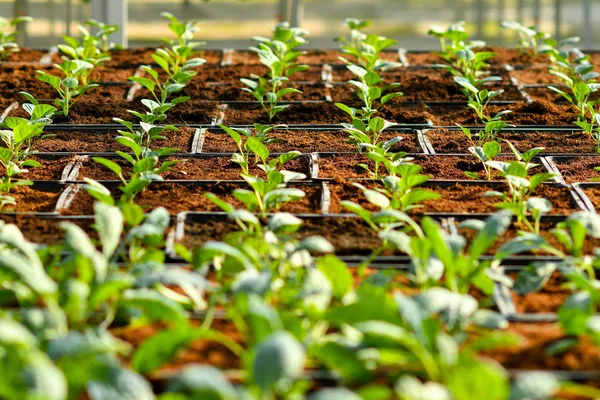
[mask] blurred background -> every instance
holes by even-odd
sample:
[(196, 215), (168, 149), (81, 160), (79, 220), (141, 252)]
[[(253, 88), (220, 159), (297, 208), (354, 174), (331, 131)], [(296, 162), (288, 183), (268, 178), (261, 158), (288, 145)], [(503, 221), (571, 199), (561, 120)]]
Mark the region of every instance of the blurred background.
[(64, 34), (77, 35), (77, 24), (91, 17), (109, 22), (127, 21), (122, 36), (114, 37), (115, 42), (126, 41), (129, 47), (146, 46), (159, 44), (162, 37), (168, 36), (169, 32), (164, 19), (160, 17), (160, 12), (167, 11), (182, 19), (199, 19), (203, 21), (199, 38), (207, 42), (207, 48), (245, 48), (252, 44), (251, 36), (268, 34), (277, 20), (291, 20), (309, 31), (310, 48), (337, 48), (333, 38), (344, 34), (343, 18), (350, 17), (373, 20), (372, 26), (365, 31), (395, 38), (405, 49), (437, 49), (438, 41), (426, 36), (430, 25), (445, 26), (455, 21), (466, 20), (473, 38), (486, 40), (490, 44), (514, 46), (515, 36), (498, 25), (504, 20), (515, 20), (561, 37), (577, 35), (582, 38), (581, 48), (600, 49), (600, 27), (594, 27), (594, 16), (600, 17), (600, 0), (269, 0), (27, 0), (0, 0), (0, 16), (31, 15), (35, 20), (21, 30), (19, 40), (24, 46), (45, 48), (61, 42)]

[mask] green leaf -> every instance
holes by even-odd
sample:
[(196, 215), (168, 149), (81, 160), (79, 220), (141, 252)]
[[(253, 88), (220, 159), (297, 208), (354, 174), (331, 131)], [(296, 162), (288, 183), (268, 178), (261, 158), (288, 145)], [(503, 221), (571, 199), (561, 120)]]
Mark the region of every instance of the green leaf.
[(510, 225), (512, 218), (512, 214), (507, 211), (501, 211), (494, 214), (486, 219), (486, 224), (483, 229), (479, 231), (469, 248), (469, 255), (472, 259), (476, 259), (483, 255), (499, 237), (503, 235)]
[(269, 156), (269, 150), (260, 140), (255, 137), (250, 137), (247, 141), (245, 146), (251, 151), (255, 154), (264, 162), (266, 161)]
[(143, 314), (149, 321), (160, 321), (169, 322), (181, 325), (187, 321), (187, 316), (185, 311), (181, 305), (157, 292), (149, 289), (129, 289), (124, 292), (119, 303), (121, 307), (131, 307), (143, 309)]
[(234, 400), (239, 398), (237, 392), (226, 376), (220, 371), (212, 366), (204, 365), (188, 365), (177, 375), (169, 380), (167, 388), (167, 393), (182, 393), (186, 394), (185, 399), (190, 399), (188, 395), (192, 395), (194, 399), (213, 400)]
[(120, 166), (115, 162), (111, 160), (101, 157), (92, 157), (92, 160), (100, 164), (105, 166), (121, 178), (122, 178), (122, 170)]
[(92, 400), (106, 400), (125, 399), (148, 400), (154, 400), (155, 398), (152, 387), (143, 377), (132, 371), (119, 367), (113, 367), (109, 369), (106, 377), (102, 380), (98, 379), (92, 379), (86, 386), (86, 391)]
[(101, 203), (94, 203), (95, 221), (95, 228), (98, 233), (102, 246), (104, 256), (108, 258), (112, 256), (114, 252), (117, 248), (120, 242), (123, 229), (123, 224), (124, 220), (121, 212), (118, 207), (108, 205)]
[(346, 264), (336, 256), (333, 255), (317, 258), (317, 268), (325, 275), (332, 285), (333, 294), (336, 298), (340, 299), (351, 291), (353, 286), (353, 278)]
[(312, 393), (308, 396), (308, 400), (363, 400), (363, 397), (360, 396), (345, 388), (324, 388), (316, 391)]
[(274, 333), (258, 344), (253, 364), (253, 381), (260, 387), (263, 392), (268, 393), (272, 391), (278, 383), (284, 380), (291, 379), (299, 377), (303, 370), (306, 357), (306, 353), (303, 347), (295, 338), (285, 331)]
[(551, 399), (558, 391), (560, 387), (560, 383), (554, 374), (546, 372), (523, 372), (518, 375), (512, 385), (509, 400)]
[(480, 360), (469, 357), (461, 357), (459, 364), (453, 367), (447, 381), (448, 387), (454, 399), (471, 399), (504, 400), (509, 396), (509, 380), (506, 372), (500, 365), (493, 362)]

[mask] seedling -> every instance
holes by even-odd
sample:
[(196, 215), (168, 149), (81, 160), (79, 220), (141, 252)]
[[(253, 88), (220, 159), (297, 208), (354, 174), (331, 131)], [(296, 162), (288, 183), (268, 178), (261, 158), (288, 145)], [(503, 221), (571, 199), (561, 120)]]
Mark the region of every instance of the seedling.
[(44, 71), (38, 70), (35, 78), (50, 85), (56, 90), (60, 98), (53, 100), (64, 116), (68, 116), (69, 111), (76, 101), (89, 90), (100, 85), (86, 82), (89, 71), (93, 69), (94, 65), (86, 61), (80, 60), (65, 60), (60, 64), (55, 64), (55, 66), (61, 73), (62, 77), (50, 74)]
[[(347, 106), (341, 103), (336, 103), (336, 106), (351, 116), (353, 123), (356, 119), (364, 121), (364, 123), (369, 124), (371, 119), (377, 112), (379, 108), (394, 98), (401, 97), (403, 93), (394, 91), (400, 84), (394, 83), (387, 85), (383, 85), (383, 81), (379, 75), (375, 72), (370, 72), (359, 66), (351, 64), (346, 66), (359, 80), (351, 80), (347, 82), (354, 87), (354, 91), (358, 98), (362, 101), (363, 105), (360, 109)], [(379, 105), (375, 104), (379, 101)]]
[[(491, 167), (499, 170), (505, 179), (509, 189), (507, 193), (492, 191), (485, 192), (484, 196), (496, 196), (501, 198), (501, 203), (496, 204), (497, 207), (509, 210), (517, 217), (517, 224), (523, 224), (532, 232), (539, 232), (539, 221), (542, 215), (549, 212), (551, 208), (551, 204), (545, 199), (532, 196), (536, 188), (542, 183), (555, 177), (554, 173), (541, 172), (530, 177), (528, 172), (534, 164), (529, 163), (530, 155), (532, 159), (541, 149), (533, 149), (526, 153), (527, 162), (519, 161), (514, 161), (509, 163), (494, 160), (485, 162)], [(531, 225), (526, 216), (529, 211), (535, 219), (535, 225)]]
[(450, 64), (452, 64), (456, 62), (458, 52), (486, 46), (484, 41), (468, 41), (469, 36), (465, 28), (465, 21), (460, 21), (450, 26), (445, 30), (437, 27), (433, 27), (428, 31), (428, 35), (438, 38), (440, 42), (440, 55), (444, 60)]
[(28, 173), (28, 167), (41, 167), (40, 163), (29, 157), (36, 152), (33, 148), (33, 139), (39, 137), (43, 134), (44, 127), (52, 121), (49, 118), (57, 109), (49, 105), (42, 105), (24, 104), (23, 107), (30, 115), (30, 119), (15, 117), (7, 117), (3, 124), (7, 129), (0, 130), (0, 138), (4, 146), (0, 148), (0, 164), (4, 170), (4, 174), (1, 179), (0, 184), (0, 209), (7, 205), (16, 205), (15, 198), (9, 195), (10, 190), (17, 186), (31, 185), (32, 181), (26, 180), (18, 179), (19, 176)]
[[(455, 76), (454, 81), (462, 87), (462, 91), (468, 99), (468, 107), (472, 108), (476, 113), (479, 120), (486, 124), (491, 121), (497, 121), (504, 115), (510, 112), (510, 110), (501, 111), (493, 117), (486, 115), (485, 110), (489, 102), (494, 98), (505, 92), (502, 90), (490, 91), (486, 89), (480, 89), (471, 82), (471, 80), (461, 76)], [(485, 82), (497, 81), (501, 78), (493, 76), (480, 79), (475, 79), (475, 84), (480, 87)]]
[(397, 44), (396, 40), (373, 34), (365, 34), (360, 30), (371, 25), (371, 20), (361, 20), (353, 18), (346, 18), (344, 23), (350, 31), (348, 37), (342, 37), (335, 39), (340, 45), (343, 53), (353, 56), (354, 60), (350, 62), (341, 57), (341, 60), (348, 64), (352, 63), (360, 66), (370, 72), (378, 70), (386, 70), (398, 67), (402, 65), (401, 63), (382, 61), (379, 54), (384, 50)]
[[(116, 44), (110, 41), (110, 35), (119, 32), (119, 26), (115, 24), (108, 24), (92, 19), (88, 19), (85, 23), (88, 27), (97, 29), (97, 31), (94, 36), (98, 39), (98, 48), (104, 53), (108, 53), (110, 50), (123, 48), (121, 46)], [(83, 33), (85, 34), (90, 32), (86, 29)]]
[(518, 49), (524, 51), (532, 57), (537, 57), (540, 49), (540, 42), (545, 43), (547, 39), (551, 38), (551, 34), (544, 32), (536, 31), (534, 27), (527, 27), (515, 21), (504, 21), (501, 25), (503, 27), (517, 32), (519, 38), (518, 45)]
[(295, 49), (306, 42), (304, 38), (307, 32), (299, 28), (290, 28), (288, 23), (284, 22), (276, 26), (272, 39), (260, 37), (253, 37), (259, 43), (257, 47), (249, 48), (258, 54), (260, 62), (269, 69), (263, 77), (252, 74), (249, 80), (244, 78), (240, 80), (246, 86), (243, 90), (250, 93), (259, 102), (268, 115), (269, 121), (273, 120), (277, 114), (284, 110), (289, 106), (279, 104), (286, 95), (293, 93), (302, 93), (298, 89), (284, 87), (293, 73), (309, 70), (309, 66), (297, 64), (297, 59), (304, 53)]
[(275, 139), (268, 138), (268, 133), (277, 128), (284, 125), (271, 126), (267, 126), (259, 124), (255, 124), (256, 135), (253, 135), (251, 130), (242, 128), (230, 128), (224, 125), (219, 126), (227, 132), (237, 145), (239, 152), (232, 155), (232, 162), (240, 165), (243, 174), (248, 175), (250, 166), (250, 157), (254, 153), (256, 165), (268, 175), (269, 172), (278, 170), (282, 168), (284, 164), (299, 156), (301, 152), (293, 151), (283, 154), (278, 157), (268, 161), (270, 153), (266, 145)]
[(16, 29), (17, 25), (27, 22), (33, 21), (33, 18), (27, 16), (23, 16), (12, 19), (7, 19), (0, 16), (0, 60), (5, 59), (11, 53), (17, 52), (20, 50), (18, 45), (16, 42)]

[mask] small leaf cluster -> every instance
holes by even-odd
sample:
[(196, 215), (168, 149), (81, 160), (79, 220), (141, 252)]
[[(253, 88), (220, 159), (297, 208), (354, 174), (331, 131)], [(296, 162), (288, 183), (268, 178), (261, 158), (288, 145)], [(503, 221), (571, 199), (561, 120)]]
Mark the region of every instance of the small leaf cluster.
[(308, 70), (309, 66), (298, 64), (298, 58), (305, 53), (296, 49), (307, 42), (304, 38), (308, 32), (300, 28), (290, 27), (288, 22), (282, 22), (275, 27), (272, 38), (254, 37), (253, 39), (259, 42), (257, 46), (249, 48), (258, 54), (260, 62), (268, 68), (264, 76), (251, 75), (250, 79), (244, 78), (240, 80), (246, 87), (241, 89), (251, 94), (261, 105), (267, 114), (270, 123), (277, 114), (285, 110), (289, 106), (280, 103), (286, 95), (293, 93), (302, 93), (300, 90), (286, 86), (292, 74)]
[(40, 167), (40, 163), (30, 157), (35, 154), (34, 143), (35, 139), (43, 136), (44, 127), (52, 122), (50, 117), (56, 113), (56, 108), (50, 105), (37, 103), (33, 98), (35, 104), (29, 103), (23, 104), (24, 110), (30, 115), (29, 119), (18, 117), (7, 117), (3, 123), (3, 129), (0, 129), (0, 164), (4, 171), (0, 183), (0, 209), (8, 205), (16, 205), (15, 199), (8, 194), (14, 186), (32, 185), (32, 181), (19, 179), (19, 176), (26, 174), (29, 168)]
[(0, 60), (4, 60), (11, 53), (17, 52), (20, 50), (18, 45), (16, 42), (16, 29), (17, 25), (24, 23), (33, 21), (33, 18), (26, 16), (22, 16), (11, 19), (0, 17)]
[(500, 25), (504, 28), (515, 31), (517, 34), (519, 39), (517, 47), (518, 49), (527, 53), (532, 57), (537, 57), (540, 52), (540, 47), (551, 39), (551, 35), (549, 33), (538, 31), (533, 27), (525, 26), (515, 21), (505, 21)]
[(400, 67), (401, 63), (382, 60), (380, 54), (384, 50), (397, 44), (396, 40), (373, 34), (364, 34), (361, 30), (370, 26), (371, 20), (361, 20), (354, 18), (346, 18), (343, 22), (345, 26), (349, 29), (349, 33), (348, 37), (341, 37), (336, 39), (340, 46), (343, 53), (352, 56), (353, 60), (350, 62), (342, 58), (345, 63), (351, 63), (362, 67), (368, 71), (384, 70)]

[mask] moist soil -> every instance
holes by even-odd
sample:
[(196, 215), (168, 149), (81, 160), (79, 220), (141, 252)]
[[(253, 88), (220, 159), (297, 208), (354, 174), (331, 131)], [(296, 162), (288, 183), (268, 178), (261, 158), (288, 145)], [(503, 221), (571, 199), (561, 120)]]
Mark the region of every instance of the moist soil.
[[(484, 192), (498, 190), (503, 191), (508, 189), (502, 184), (498, 185), (484, 184), (466, 184), (458, 183), (442, 186), (433, 182), (428, 182), (423, 188), (441, 194), (440, 199), (426, 201), (421, 208), (410, 213), (447, 213), (451, 214), (460, 213), (492, 213), (498, 210), (494, 205), (500, 201), (498, 197), (483, 197)], [(346, 211), (341, 204), (342, 200), (352, 201), (371, 211), (375, 211), (378, 209), (368, 202), (359, 188), (347, 183), (336, 183), (330, 185), (331, 195), (330, 213), (341, 213)], [(553, 204), (552, 214), (565, 215), (579, 210), (575, 201), (568, 188), (542, 185), (536, 189), (534, 195), (547, 198)], [(364, 184), (369, 188), (376, 187), (376, 183)]]
[(0, 219), (7, 223), (12, 223), (17, 225), (24, 236), (28, 240), (35, 243), (51, 245), (61, 243), (64, 238), (64, 231), (60, 226), (61, 223), (66, 221), (75, 224), (80, 227), (92, 238), (97, 238), (97, 234), (92, 229), (93, 219), (75, 219), (55, 218), (41, 218), (37, 216), (21, 215), (12, 216), (0, 214)]
[[(332, 103), (328, 102), (317, 103), (292, 104), (282, 112), (275, 117), (271, 123), (296, 124), (339, 124), (349, 122), (349, 116)], [(227, 125), (250, 125), (256, 122), (264, 123), (268, 123), (268, 115), (258, 103), (257, 105), (241, 105), (231, 106), (225, 111), (224, 122)], [(400, 124), (428, 124), (428, 116), (423, 105), (414, 107), (404, 107), (400, 108), (396, 106), (387, 104), (380, 109), (382, 118)]]
[(547, 67), (531, 67), (533, 68), (521, 69), (517, 69), (510, 71), (510, 75), (517, 79), (519, 83), (524, 85), (543, 84), (552, 84), (561, 83), (561, 79), (549, 73)]
[[(535, 101), (531, 103), (522, 102), (506, 105), (491, 105), (486, 108), (486, 114), (493, 115), (504, 110), (509, 110), (512, 112), (502, 117), (505, 122), (515, 125), (573, 125), (573, 121), (577, 119), (576, 113), (571, 105), (567, 104), (556, 104), (546, 101)], [(440, 126), (471, 125), (481, 125), (474, 110), (466, 107), (430, 106), (428, 110), (429, 117), (435, 125)]]
[[(318, 152), (355, 152), (357, 149), (356, 145), (348, 143), (349, 134), (341, 130), (293, 130), (279, 129), (270, 133), (270, 137), (274, 138), (277, 140), (267, 146), (272, 153), (278, 152), (299, 151), (303, 153)], [(398, 136), (402, 136), (403, 140), (393, 146), (390, 151), (402, 151), (410, 153), (422, 153), (423, 151), (418, 142), (416, 133), (409, 131), (384, 131), (381, 136), (381, 141), (386, 141)], [(217, 132), (206, 131), (202, 152), (238, 152), (237, 147), (229, 135), (225, 133), (215, 133)]]
[[(241, 368), (241, 360), (225, 346), (213, 340), (207, 339), (198, 339), (191, 342), (174, 355), (176, 356), (152, 374), (157, 375), (163, 373), (176, 372), (185, 366), (191, 364), (208, 364), (221, 369), (237, 369)], [(117, 327), (109, 329), (112, 335), (131, 344), (135, 350), (146, 341), (150, 339), (155, 335), (169, 328), (162, 324), (154, 324), (145, 326), (131, 327)], [(242, 334), (238, 331), (233, 323), (222, 319), (215, 319), (212, 324), (211, 328), (225, 335), (229, 338), (241, 344), (244, 338)], [(192, 324), (198, 325), (200, 321), (193, 321)]]
[[(160, 175), (166, 180), (241, 180), (240, 174), (242, 173), (240, 166), (232, 161), (230, 156), (225, 156), (221, 157), (200, 158), (170, 157), (166, 160), (179, 160), (180, 162), (172, 167), (170, 171)], [(79, 171), (78, 180), (83, 180), (84, 177), (96, 180), (113, 180), (116, 178), (115, 174), (102, 164), (96, 163), (91, 159), (83, 163)], [(285, 169), (290, 171), (299, 172), (304, 174), (310, 177), (310, 159), (306, 156), (302, 156), (285, 164)], [(129, 177), (131, 173), (131, 165), (125, 160), (110, 158), (115, 161), (122, 167), (124, 176)], [(263, 172), (256, 165), (252, 165), (249, 171), (250, 175), (265, 177)]]
[(583, 157), (554, 157), (552, 161), (562, 175), (563, 179), (566, 183), (587, 182), (598, 180), (600, 179), (600, 171), (594, 169), (600, 166), (600, 157), (594, 156), (585, 156)]
[[(417, 164), (423, 168), (422, 173), (430, 176), (431, 179), (438, 180), (462, 180), (467, 179), (465, 172), (475, 173), (480, 180), (487, 180), (487, 175), (482, 164), (476, 160), (471, 156), (443, 156), (409, 155), (408, 158), (414, 158), (412, 162)], [(363, 155), (358, 154), (350, 154), (327, 156), (321, 156), (318, 160), (318, 178), (329, 178), (338, 181), (342, 181), (349, 178), (370, 178), (369, 173), (357, 164), (367, 164), (372, 171), (374, 168), (374, 163)], [(492, 180), (502, 180), (499, 171), (493, 169), (492, 174)], [(543, 168), (539, 165), (532, 170), (532, 174), (542, 172)], [(498, 157), (498, 161), (510, 161), (510, 158), (504, 157)]]
[[(101, 152), (130, 151), (130, 149), (115, 142), (114, 137), (118, 136), (117, 132), (95, 131), (73, 131), (61, 132), (47, 131), (48, 134), (55, 135), (50, 138), (35, 141), (35, 148), (41, 152)], [(155, 146), (175, 148), (182, 152), (190, 152), (192, 142), (195, 129), (183, 127), (177, 131), (165, 132), (166, 140), (155, 141)]]
[[(54, 212), (56, 204), (61, 191), (47, 191), (33, 187), (21, 186), (13, 189), (7, 194), (14, 198), (16, 202), (16, 205), (7, 205), (2, 208), (2, 212)], [(56, 189), (63, 189), (60, 187)]]
[[(402, 102), (449, 101), (465, 103), (465, 95), (463, 94), (459, 85), (455, 83), (450, 73), (438, 70), (410, 69), (397, 74), (394, 81), (401, 84), (396, 90), (402, 92), (403, 96), (395, 100)], [(331, 96), (334, 102), (340, 102), (350, 106), (361, 106), (361, 101), (353, 91), (354, 86), (342, 84), (336, 84), (331, 89)], [(504, 93), (494, 98), (494, 101), (520, 101), (524, 100), (517, 87), (506, 81), (501, 82), (495, 82), (494, 85), (489, 85), (489, 90), (504, 90)], [(394, 82), (385, 78), (387, 82)], [(346, 82), (347, 80), (340, 80), (340, 82)], [(345, 78), (353, 79), (350, 76)]]
[[(221, 182), (202, 185), (185, 184), (181, 183), (156, 182), (135, 197), (135, 202), (148, 212), (158, 207), (165, 207), (172, 215), (184, 211), (223, 211), (204, 196), (208, 193), (213, 193), (238, 208), (242, 208), (243, 204), (232, 196), (231, 192), (237, 188), (246, 188), (248, 187), (233, 183)], [(321, 212), (321, 186), (300, 186), (291, 184), (287, 187), (300, 187), (307, 194), (304, 199), (288, 203), (281, 207), (281, 211), (299, 214)], [(70, 208), (60, 210), (63, 215), (93, 215), (93, 198), (82, 189), (76, 195)], [(120, 192), (115, 188), (111, 190), (113, 197), (118, 197)]]
[[(9, 53), (7, 57), (1, 60), (2, 62), (11, 63), (38, 63), (48, 52), (43, 50), (39, 50), (20, 48), (18, 52), (13, 52)], [(0, 64), (3, 69), (7, 65), (2, 65)]]
[(600, 210), (600, 187), (593, 187), (589, 188), (582, 188), (584, 192), (590, 200), (594, 206), (595, 210)]
[[(556, 313), (560, 307), (573, 292), (563, 286), (566, 281), (564, 277), (558, 272), (554, 272), (544, 287), (538, 292), (529, 293), (522, 295), (512, 292), (511, 295), (516, 308), (517, 312), (522, 313)], [(517, 272), (510, 274), (511, 278), (516, 279)]]
[(580, 338), (578, 344), (564, 354), (552, 356), (547, 355), (546, 350), (549, 346), (564, 338), (562, 331), (557, 324), (549, 323), (517, 323), (511, 323), (507, 331), (522, 336), (519, 344), (511, 346), (506, 346), (482, 353), (501, 363), (505, 368), (547, 370), (567, 370), (572, 371), (595, 370), (600, 369), (600, 348), (594, 345), (592, 341), (585, 337)]
[[(476, 50), (479, 51), (491, 51), (497, 54), (493, 58), (487, 61), (491, 65), (504, 65), (509, 64), (513, 65), (532, 64), (547, 64), (548, 60), (546, 56), (541, 54), (534, 58), (522, 51), (515, 49), (505, 48), (497, 46), (488, 46), (484, 48)], [(410, 65), (422, 65), (441, 64), (445, 61), (435, 52), (406, 52), (406, 58)]]
[[(121, 68), (128, 66), (135, 66), (151, 64), (155, 64), (155, 63), (151, 56), (155, 52), (156, 48), (152, 47), (141, 47), (139, 48), (135, 48), (123, 50), (119, 50), (115, 49), (110, 51), (111, 59), (104, 64), (107, 66)], [(194, 54), (193, 57), (200, 57), (206, 59), (206, 64), (218, 64), (221, 60), (222, 54), (222, 50), (204, 50), (200, 49), (197, 54)]]
[[(547, 101), (555, 103), (564, 104), (568, 104), (567, 100), (563, 96), (547, 87), (531, 87), (523, 89), (526, 94), (534, 101)], [(600, 96), (600, 93), (597, 91), (590, 94), (589, 97), (590, 101), (598, 100)], [(571, 91), (565, 87), (559, 87), (560, 89), (565, 91), (568, 93)]]
[[(338, 57), (343, 57), (351, 61), (355, 60), (349, 55), (345, 54), (338, 50), (308, 49), (310, 50), (305, 50), (305, 54), (299, 57), (298, 63), (311, 65), (320, 64), (344, 64)], [(232, 65), (249, 64), (259, 64), (260, 62), (256, 53), (248, 50), (233, 50), (228, 55), (224, 55), (223, 60), (228, 60), (227, 62)], [(398, 51), (396, 50), (388, 50), (379, 54), (382, 60), (394, 62), (399, 62)]]
[[(231, 83), (216, 83), (193, 80), (179, 93), (199, 100), (229, 102), (244, 101), (249, 101), (256, 102), (257, 100), (253, 95), (243, 90), (244, 85), (239, 82)], [(301, 91), (301, 93), (292, 93), (288, 94), (281, 99), (285, 102), (294, 101), (326, 101), (326, 91), (324, 83), (318, 82), (314, 83), (292, 83), (285, 86), (296, 89)], [(141, 89), (137, 94), (137, 100), (148, 98), (152, 95), (145, 89)]]
[[(324, 237), (335, 247), (337, 255), (368, 256), (383, 243), (376, 233), (361, 218), (325, 216), (319, 219), (305, 218), (299, 232), (301, 237), (318, 235)], [(221, 217), (212, 217), (208, 216), (202, 221), (185, 222), (185, 233), (182, 243), (189, 248), (196, 248), (211, 240), (223, 240), (227, 234), (239, 231), (239, 227), (234, 221)], [(553, 308), (557, 303), (551, 298), (555, 287), (552, 280), (548, 290), (544, 289), (540, 294), (532, 294), (522, 300), (515, 300), (518, 308), (523, 307), (523, 312), (533, 312), (536, 308), (541, 312), (552, 312), (557, 310)], [(518, 236), (519, 226), (514, 223), (504, 234), (500, 236), (488, 250), (485, 254), (494, 255), (502, 245), (511, 239)], [(551, 231), (556, 225), (552, 223), (542, 222), (540, 226), (540, 234), (553, 246), (565, 252), (564, 247), (555, 238)], [(594, 248), (600, 246), (600, 240), (587, 237), (584, 246), (584, 252), (588, 254), (592, 253)], [(459, 233), (471, 241), (477, 233), (472, 229), (460, 228)], [(387, 250), (380, 255), (403, 255), (403, 253)], [(421, 218), (417, 215), (413, 217), (418, 223)], [(523, 253), (520, 255), (534, 255), (530, 253)]]
[[(40, 163), (41, 167), (30, 167), (26, 170), (29, 171), (18, 176), (22, 179), (33, 180), (61, 180), (64, 169), (69, 163), (74, 161), (74, 156), (66, 156), (55, 158), (49, 158), (37, 156), (32, 156), (27, 159), (35, 160)], [(5, 170), (3, 166), (0, 166), (0, 176), (4, 176)]]
[[(519, 151), (523, 152), (536, 147), (543, 146), (545, 154), (558, 153), (569, 154), (580, 153), (585, 153), (592, 154), (596, 152), (596, 143), (587, 135), (581, 131), (543, 131), (519, 132), (503, 131), (499, 134), (499, 138), (510, 141)], [(438, 129), (426, 131), (426, 135), (436, 153), (468, 153), (468, 148), (472, 145), (463, 132), (458, 130)], [(511, 153), (510, 147), (503, 141), (499, 141), (503, 153)], [(473, 128), (472, 135), (479, 131)]]

